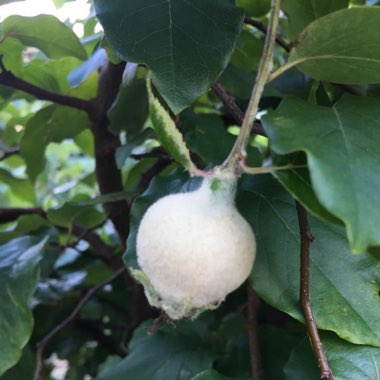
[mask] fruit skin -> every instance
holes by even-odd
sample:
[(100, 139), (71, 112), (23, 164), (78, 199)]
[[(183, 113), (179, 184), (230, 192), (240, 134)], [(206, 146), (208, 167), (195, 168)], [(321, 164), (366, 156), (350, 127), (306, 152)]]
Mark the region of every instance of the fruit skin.
[(226, 295), (240, 286), (251, 273), (256, 251), (256, 243), (254, 235), (249, 225), (236, 209), (234, 203), (236, 179), (233, 175), (220, 175), (204, 179), (200, 188), (192, 192), (168, 195), (160, 199), (149, 208), (141, 220), (137, 235), (137, 258), (143, 274), (137, 271), (133, 273), (144, 285), (150, 303), (163, 309), (172, 318), (194, 317), (204, 310), (217, 307), (224, 299)]

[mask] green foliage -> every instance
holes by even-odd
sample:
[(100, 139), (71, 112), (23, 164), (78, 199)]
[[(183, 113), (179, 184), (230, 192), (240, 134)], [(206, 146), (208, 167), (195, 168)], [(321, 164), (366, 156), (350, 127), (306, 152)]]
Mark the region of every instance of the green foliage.
[[(346, 342), (341, 340), (332, 334), (322, 333), (322, 340), (324, 347), (329, 356), (331, 368), (334, 372), (334, 378), (338, 380), (352, 379), (356, 378), (366, 380), (377, 379), (379, 376), (380, 353), (379, 348), (368, 346), (355, 346)], [(317, 380), (320, 378), (317, 365), (314, 360), (312, 351), (311, 351), (308, 338), (305, 338), (293, 351), (284, 369), (286, 375), (286, 379), (301, 379), (306, 378), (312, 380)]]
[[(33, 17), (11, 16), (2, 23), (2, 40), (9, 38), (16, 38), (26, 46), (32, 46), (39, 49), (50, 58), (58, 58), (68, 56), (73, 56), (82, 59), (86, 59), (87, 55), (83, 47), (74, 33), (71, 28), (62, 23), (55, 17), (48, 15), (41, 15)], [(55, 36), (57, 38), (51, 38), (51, 35)]]
[(38, 242), (33, 238), (25, 236), (11, 241), (5, 244), (0, 247), (0, 293), (2, 304), (0, 311), (0, 339), (1, 343), (0, 350), (0, 374), (2, 374), (9, 368), (16, 364), (21, 356), (21, 351), (26, 344), (31, 334), (33, 327), (33, 317), (28, 305), (38, 283), (39, 275), (39, 268), (38, 263), (41, 258), (41, 251), (46, 240)]
[[(41, 363), (40, 380), (55, 378), (58, 369), (66, 380), (98, 379), (103, 380), (244, 380), (261, 378), (251, 370), (255, 347), (261, 347), (261, 366), (267, 380), (319, 379), (320, 374), (299, 304), (300, 284), (300, 224), (295, 206), (295, 198), (306, 208), (310, 234), (310, 270), (311, 307), (327, 358), (336, 380), (378, 380), (380, 364), (380, 216), (379, 173), (380, 115), (380, 10), (374, 1), (282, 0), (278, 35), (283, 40), (274, 49), (273, 70), (259, 103), (259, 113), (246, 149), (246, 161), (239, 160), (237, 170), (273, 171), (266, 175), (240, 174), (235, 203), (254, 231), (258, 245), (255, 266), (246, 284), (229, 295), (219, 308), (203, 312), (196, 320), (173, 323), (156, 308), (152, 308), (131, 274), (139, 270), (136, 255), (136, 237), (140, 221), (150, 205), (167, 194), (192, 191), (199, 186), (203, 174), (226, 162), (240, 130), (239, 122), (246, 111), (264, 49), (263, 27), (269, 24), (270, 1), (222, 0), (94, 0), (84, 21), (72, 16), (63, 23), (53, 15), (9, 16), (0, 25), (0, 307), (0, 377), (5, 380), (32, 380)], [(74, 0), (52, 0), (58, 10)], [(0, 14), (4, 7), (13, 0), (0, 0)], [(109, 282), (110, 277), (127, 266), (127, 270)], [(244, 16), (254, 18), (244, 25)], [(47, 345), (39, 345), (48, 336)]]
[[(154, 84), (173, 111), (177, 113), (187, 107), (208, 88), (224, 69), (233, 50), (233, 47), (242, 26), (242, 12), (227, 0), (193, 1), (167, 1), (163, 3), (153, 2), (149, 0), (138, 0), (127, 2), (123, 0), (118, 0), (111, 3), (106, 0), (94, 0), (97, 15), (105, 30), (112, 46), (121, 57), (127, 61), (146, 64), (152, 71)], [(221, 29), (218, 24), (224, 25)]]
[(282, 0), (282, 8), (288, 17), (289, 29), (289, 36), (294, 39), (306, 26), (315, 20), (330, 13), (343, 8), (347, 8), (349, 1), (347, 0)]
[[(277, 153), (284, 154), (302, 150), (306, 152), (313, 186), (322, 204), (346, 224), (348, 237), (354, 253), (364, 252), (371, 246), (380, 245), (378, 230), (379, 222), (377, 210), (380, 205), (380, 199), (371, 189), (380, 187), (380, 183), (378, 177), (369, 175), (376, 170), (380, 157), (377, 153), (376, 148), (380, 141), (379, 108), (380, 102), (376, 99), (367, 99), (349, 96), (345, 96), (331, 108), (310, 105), (298, 99), (286, 98), (276, 112), (264, 118), (264, 124), (272, 143), (272, 147)], [(323, 130), (317, 127), (323, 124)], [(361, 125), (360, 133), (357, 125)]]
[(380, 82), (380, 52), (377, 48), (380, 35), (378, 26), (380, 22), (380, 8), (372, 8), (361, 7), (347, 9), (332, 13), (313, 22), (298, 37), (296, 46), (292, 50), (287, 63), (296, 66), (303, 72), (316, 79), (341, 83), (360, 84)]
[(182, 322), (174, 330), (169, 326), (162, 330), (156, 332), (149, 336), (140, 336), (134, 337), (131, 343), (131, 351), (127, 358), (126, 358), (115, 365), (114, 363), (106, 364), (99, 376), (99, 380), (116, 380), (132, 377), (137, 380), (143, 380), (147, 379), (158, 380), (174, 380), (180, 378), (187, 379), (207, 368), (211, 367), (212, 363), (216, 356), (210, 343), (210, 337), (204, 327), (198, 323)]
[(108, 112), (108, 114), (110, 121), (110, 126), (109, 128), (112, 133), (117, 134), (124, 130), (129, 138), (132, 138), (141, 132), (142, 128), (143, 128), (149, 113), (149, 104), (145, 81), (143, 80), (136, 80), (122, 88), (115, 102)]
[(270, 0), (257, 0), (253, 2), (254, 1), (244, 0), (237, 0), (235, 4), (241, 7), (245, 10), (247, 16), (258, 17), (262, 17), (266, 15), (269, 11), (270, 9)]
[[(312, 245), (310, 257), (311, 262), (310, 270), (312, 274), (311, 289), (313, 296), (313, 309), (318, 326), (322, 329), (335, 331), (339, 336), (354, 343), (380, 346), (379, 321), (378, 285), (379, 267), (378, 259), (369, 254), (352, 255), (345, 238), (343, 229), (311, 217), (309, 221), (311, 230), (315, 239)], [(299, 246), (298, 225), (293, 199), (270, 176), (246, 178), (241, 185), (243, 191), (238, 199), (238, 206), (255, 231), (258, 249), (258, 255), (251, 277), (252, 286), (266, 302), (302, 321), (303, 318), (298, 307), (299, 275), (297, 269), (299, 265)], [(329, 298), (329, 313), (326, 313), (326, 298)], [(273, 239), (273, 233), (279, 239)], [(355, 268), (354, 274), (349, 268)]]

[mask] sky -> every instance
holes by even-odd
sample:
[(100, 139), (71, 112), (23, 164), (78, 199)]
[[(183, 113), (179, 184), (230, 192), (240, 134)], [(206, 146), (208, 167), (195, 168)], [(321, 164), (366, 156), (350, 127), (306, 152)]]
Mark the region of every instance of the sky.
[(50, 0), (26, 0), (0, 6), (0, 22), (10, 15), (33, 16), (40, 14), (50, 14), (54, 15), (62, 21), (69, 19), (72, 23), (79, 19), (84, 19), (89, 15), (90, 5), (87, 0), (79, 0), (68, 2), (62, 7), (60, 9), (56, 9), (54, 3)]

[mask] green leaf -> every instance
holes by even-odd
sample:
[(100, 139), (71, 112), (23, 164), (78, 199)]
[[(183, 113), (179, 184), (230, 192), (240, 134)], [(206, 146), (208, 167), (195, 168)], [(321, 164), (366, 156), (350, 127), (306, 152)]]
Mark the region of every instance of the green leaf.
[(148, 189), (139, 197), (135, 200), (131, 208), (130, 225), (130, 231), (127, 242), (127, 249), (123, 257), (127, 267), (138, 268), (136, 253), (136, 238), (139, 224), (142, 218), (149, 206), (162, 197), (169, 194), (186, 190), (186, 183), (189, 177), (186, 173), (176, 171), (166, 177), (162, 177), (158, 176), (153, 179)]
[(191, 150), (199, 156), (206, 165), (221, 165), (227, 157), (235, 141), (236, 137), (228, 133), (225, 128), (223, 121), (216, 115), (212, 114), (196, 114), (190, 111), (186, 111), (181, 117), (181, 124), (185, 129), (185, 138), (187, 143)]
[[(181, 128), (184, 132), (186, 142), (190, 148), (192, 152), (196, 153), (202, 160), (204, 164), (213, 166), (222, 164), (229, 154), (236, 139), (236, 137), (226, 131), (225, 125), (220, 117), (214, 114), (197, 114), (189, 110), (187, 110), (181, 114)], [(261, 165), (261, 158), (259, 152), (255, 148), (248, 146), (247, 150), (249, 165)]]
[(249, 0), (236, 0), (236, 5), (240, 7), (244, 8), (245, 11), (247, 16), (251, 16), (256, 17), (256, 18), (265, 16), (269, 11), (271, 6), (271, 1), (269, 0), (257, 0), (253, 1)]
[(321, 337), (323, 345), (335, 378), (335, 380), (357, 380), (355, 379), (367, 380), (380, 379), (380, 348), (365, 346), (353, 345), (338, 338), (332, 334), (323, 334)]
[(117, 165), (119, 169), (122, 169), (135, 148), (144, 144), (147, 140), (155, 138), (154, 132), (149, 128), (143, 130), (138, 134), (128, 139), (127, 143), (117, 148), (115, 156)]
[(171, 326), (165, 328), (150, 335), (143, 336), (134, 341), (130, 348), (130, 352), (127, 357), (120, 362), (104, 368), (100, 375), (98, 376), (98, 380), (122, 380), (126, 379), (141, 380), (165, 380), (190, 379), (196, 374), (203, 370), (211, 367), (212, 363), (216, 356), (212, 349), (207, 331), (200, 331), (195, 323), (191, 322), (182, 322), (177, 325), (175, 329)]
[[(333, 215), (321, 204), (316, 195), (311, 183), (309, 170), (306, 166), (305, 168), (297, 168), (286, 170), (280, 170), (273, 172), (274, 175), (285, 188), (311, 212), (318, 217), (327, 221), (338, 224), (342, 224), (340, 220)], [(274, 159), (273, 161), (274, 165), (279, 167), (289, 165), (301, 166), (306, 164), (306, 157), (301, 151), (299, 153), (287, 156), (279, 156), (273, 155)]]
[(230, 95), (236, 98), (247, 100), (249, 99), (252, 91), (252, 88), (255, 82), (255, 76), (252, 72), (248, 72), (244, 70), (238, 68), (233, 65), (228, 65), (220, 77), (219, 81), (226, 89)]
[[(326, 355), (335, 380), (367, 380), (380, 379), (380, 349), (375, 347), (354, 345), (340, 339), (333, 334), (329, 333), (321, 333), (321, 339)], [(313, 380), (317, 380), (321, 378), (319, 372), (310, 343), (309, 338), (305, 338), (293, 351), (289, 360), (284, 369), (287, 380), (300, 380), (304, 379)]]
[(16, 224), (12, 228), (8, 228), (5, 230), (0, 230), (0, 242), (5, 242), (14, 239), (18, 237), (40, 229), (49, 227), (48, 221), (44, 218), (38, 215), (23, 215), (18, 218)]
[(262, 54), (263, 46), (263, 42), (257, 38), (251, 33), (245, 30), (243, 30), (238, 40), (233, 54), (231, 58), (230, 63), (241, 69), (249, 71), (253, 71), (257, 70), (260, 60)]
[(95, 51), (87, 60), (70, 72), (67, 78), (71, 86), (72, 87), (76, 87), (81, 83), (93, 72), (100, 69), (107, 61), (107, 55), (105, 50), (101, 48)]
[(281, 4), (283, 10), (288, 17), (289, 33), (290, 37), (293, 38), (297, 36), (306, 26), (315, 20), (332, 12), (348, 7), (348, 0), (283, 0)]
[(321, 378), (316, 359), (311, 346), (309, 337), (305, 337), (293, 350), (290, 356), (288, 361), (284, 367), (283, 371), (284, 371), (286, 380), (320, 380)]
[(296, 65), (299, 70), (316, 79), (337, 83), (359, 84), (380, 83), (380, 52), (378, 48), (380, 36), (380, 7), (355, 7), (335, 12), (321, 18), (310, 24), (300, 35), (296, 46), (292, 49), (286, 66), (291, 67)]
[(60, 142), (66, 138), (72, 138), (84, 130), (89, 126), (89, 121), (87, 115), (81, 111), (68, 107), (53, 105), (39, 111), (28, 121), (25, 132), (20, 145), (22, 156), (25, 160), (27, 168), (27, 173), (31, 181), (34, 182), (39, 174), (42, 172), (45, 166), (45, 158), (44, 154), (47, 146), (50, 142)]
[(40, 15), (33, 17), (27, 17), (15, 15), (7, 17), (2, 24), (2, 28), (3, 40), (9, 37), (16, 38), (27, 46), (32, 46), (37, 48), (44, 52), (50, 58), (58, 58), (68, 56), (73, 56), (83, 60), (87, 58), (87, 54), (84, 49), (79, 40), (71, 28), (67, 26), (55, 17), (50, 15)]
[(149, 113), (149, 105), (148, 96), (146, 88), (145, 80), (135, 80), (130, 84), (120, 89), (117, 99), (109, 110), (108, 115), (110, 122), (109, 130), (116, 135), (122, 131), (126, 131), (127, 137), (130, 138), (136, 136), (143, 128)]
[(34, 188), (33, 187), (28, 179), (23, 179), (15, 177), (8, 171), (4, 169), (0, 168), (0, 183), (2, 182), (7, 185), (8, 185), (14, 195), (32, 204), (34, 204), (36, 201)]
[[(316, 322), (319, 328), (334, 331), (342, 338), (354, 343), (380, 346), (380, 311), (379, 292), (380, 260), (371, 254), (352, 255), (346, 241), (344, 231), (341, 227), (322, 222), (310, 216), (309, 220), (311, 232), (315, 238), (311, 248), (310, 260), (311, 268), (311, 298)], [(267, 303), (289, 314), (298, 320), (303, 321), (298, 304), (299, 290), (299, 229), (294, 200), (271, 176), (262, 175), (246, 177), (240, 186), (243, 191), (238, 198), (238, 207), (246, 218), (256, 235), (258, 251), (253, 271), (250, 279), (255, 290)]]
[(102, 195), (98, 196), (88, 200), (84, 200), (73, 202), (71, 202), (73, 206), (93, 206), (105, 203), (117, 202), (118, 201), (128, 199), (133, 195), (133, 193), (125, 191), (120, 191), (122, 192), (109, 193)]
[(67, 202), (62, 206), (58, 208), (54, 209), (48, 209), (47, 216), (50, 221), (57, 226), (68, 227), (74, 222), (78, 222), (88, 228), (95, 226), (102, 222), (104, 218), (103, 214), (97, 210), (92, 206), (78, 203), (74, 202)]
[(208, 369), (200, 373), (191, 379), (192, 380), (244, 380), (241, 378), (235, 378), (227, 377), (212, 369)]
[(298, 344), (300, 339), (296, 336), (291, 334), (291, 329), (287, 329), (276, 327), (272, 325), (261, 325), (258, 332), (262, 359), (262, 367), (265, 374), (265, 380), (284, 380), (283, 367), (287, 362), (292, 351), (292, 348)]
[[(0, 53), (2, 56), (2, 61), (4, 65), (7, 69), (13, 71), (11, 72), (18, 76), (23, 67), (22, 52), (24, 48), (23, 44), (18, 40), (14, 38), (8, 38), (5, 40), (1, 41), (0, 46)], [(1, 28), (0, 31), (1, 34)]]
[(190, 105), (195, 99), (205, 92), (225, 68), (232, 53), (234, 45), (242, 27), (243, 17), (243, 11), (236, 7), (228, 0), (175, 0), (156, 1), (152, 0), (136, 0), (132, 1), (116, 0), (111, 2), (107, 0), (94, 0), (97, 15), (104, 28), (107, 37), (111, 45), (124, 60), (145, 64), (153, 71), (153, 81), (160, 93), (175, 113), (179, 112)]
[(33, 328), (33, 320), (31, 311), (29, 309), (28, 304), (34, 292), (39, 280), (39, 268), (38, 264), (41, 257), (41, 251), (45, 243), (46, 239), (37, 243), (35, 239), (28, 237), (22, 237), (6, 243), (0, 247), (0, 299), (2, 300), (0, 308), (0, 375), (17, 363), (21, 356), (22, 350), (29, 339)]
[(33, 377), (35, 369), (35, 359), (31, 349), (29, 346), (26, 346), (23, 351), (22, 356), (20, 360), (17, 365), (13, 367), (4, 374), (1, 379), (4, 380), (33, 380)]
[(380, 178), (372, 173), (378, 172), (380, 156), (378, 148), (380, 141), (380, 102), (376, 99), (345, 96), (332, 108), (311, 105), (299, 100), (291, 98), (285, 99), (277, 111), (263, 118), (263, 125), (269, 137), (274, 151), (279, 154), (284, 154), (300, 151), (306, 151), (312, 184), (321, 203), (332, 213), (345, 223), (349, 240), (354, 253), (364, 252), (371, 246), (380, 245), (380, 236), (378, 232), (380, 228), (380, 197), (372, 190), (380, 187)]
[(174, 122), (168, 113), (155, 96), (152, 91), (150, 80), (148, 78), (147, 84), (150, 106), (150, 115), (154, 130), (160, 143), (179, 164), (189, 171), (191, 171), (194, 167), (190, 157), (190, 153), (184, 141), (182, 136)]

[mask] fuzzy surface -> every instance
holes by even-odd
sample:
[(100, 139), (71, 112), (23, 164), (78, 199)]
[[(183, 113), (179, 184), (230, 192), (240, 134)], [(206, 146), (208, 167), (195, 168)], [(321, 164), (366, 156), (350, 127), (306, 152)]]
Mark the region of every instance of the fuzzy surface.
[(186, 304), (195, 309), (217, 304), (224, 300), (225, 296), (240, 286), (251, 273), (256, 251), (256, 244), (254, 234), (246, 221), (235, 209), (232, 191), (224, 189), (213, 191), (210, 181), (204, 180), (202, 186), (194, 192), (174, 194), (161, 198), (148, 209), (141, 222), (137, 236), (137, 255), (139, 265), (148, 278), (157, 295), (161, 298), (161, 307), (166, 310), (175, 310)]

